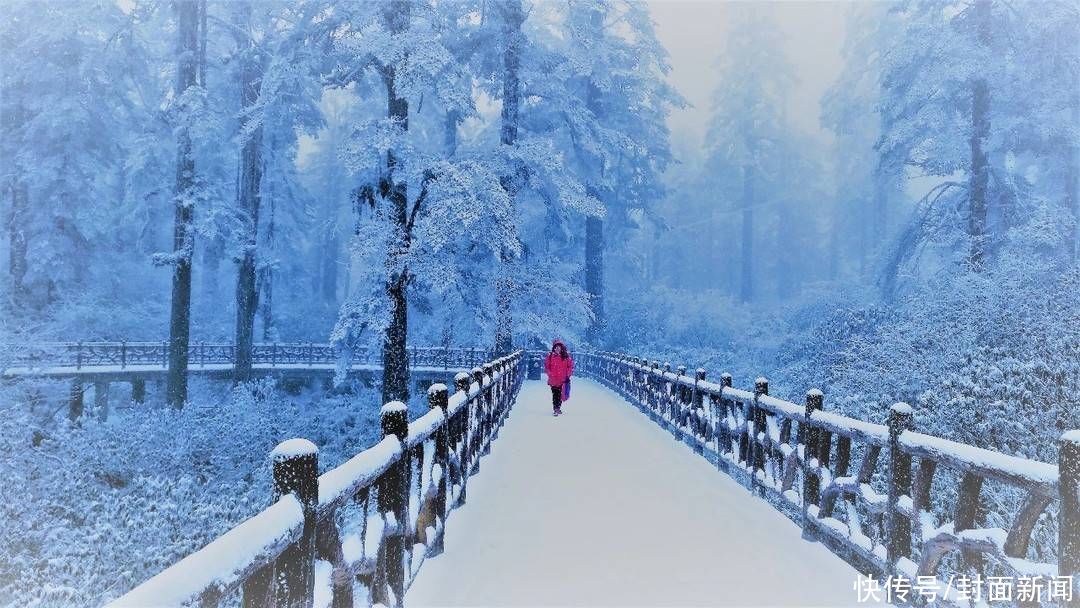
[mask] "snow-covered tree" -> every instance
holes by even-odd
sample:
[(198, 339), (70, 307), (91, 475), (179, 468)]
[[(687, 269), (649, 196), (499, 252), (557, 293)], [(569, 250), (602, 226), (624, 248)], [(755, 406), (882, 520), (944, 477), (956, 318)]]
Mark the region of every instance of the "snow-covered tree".
[(133, 47), (128, 18), (115, 3), (103, 1), (63, 5), (54, 3), (14, 2), (5, 7), (0, 32), (4, 66), (0, 73), (0, 129), (0, 150), (6, 224), (10, 249), (6, 304), (23, 313), (73, 301), (89, 292), (98, 293), (95, 261), (103, 261), (102, 253), (113, 251), (113, 227), (128, 210), (116, 203), (124, 196), (123, 146), (136, 124), (132, 102), (113, 79)]
[[(273, 194), (285, 190), (290, 207), (303, 208), (307, 198), (300, 191), (295, 167), (298, 128), (311, 132), (322, 125), (316, 102), (321, 91), (319, 73), (322, 58), (311, 50), (325, 34), (316, 22), (324, 7), (318, 3), (261, 3), (238, 2), (233, 5), (234, 35), (239, 49), (234, 59), (240, 102), (239, 130), (237, 137), (240, 153), (236, 197), (243, 227), (239, 239), (239, 263), (236, 291), (236, 336), (237, 358), (234, 375), (237, 380), (247, 380), (251, 370), (251, 354), (259, 296), (257, 286), (260, 213), (263, 197), (263, 182), (267, 183), (270, 212), (263, 221), (267, 224), (263, 241), (267, 246), (262, 259), (263, 315), (272, 315), (273, 235), (276, 227)], [(265, 321), (264, 336), (272, 323)]]
[(659, 44), (647, 8), (640, 3), (626, 2), (568, 2), (565, 19), (568, 88), (580, 105), (575, 113), (567, 113), (570, 139), (563, 142), (573, 153), (573, 164), (588, 192), (602, 202), (606, 213), (585, 216), (585, 286), (593, 315), (587, 334), (590, 343), (601, 344), (605, 342), (604, 279), (606, 251), (617, 250), (604, 243), (623, 241), (628, 230), (639, 226), (654, 203), (665, 195), (661, 177), (672, 161), (666, 120), (671, 108), (683, 106), (684, 101), (665, 80), (669, 69), (666, 50)]
[(737, 200), (741, 215), (739, 293), (740, 300), (747, 303), (755, 298), (755, 209), (767, 199), (758, 191), (763, 183), (782, 179), (783, 150), (780, 144), (789, 133), (785, 113), (785, 101), (794, 77), (786, 58), (782, 55), (778, 28), (754, 7), (745, 7), (733, 14), (725, 47), (717, 63), (721, 76), (713, 101), (712, 120), (706, 142), (709, 147), (709, 169), (725, 190), (732, 193), (732, 200)]
[(980, 271), (993, 264), (1012, 231), (1032, 221), (1053, 221), (1052, 233), (1043, 233), (1044, 246), (1070, 259), (1075, 237), (1075, 179), (1068, 176), (1078, 137), (1072, 117), (1078, 57), (1075, 36), (1058, 29), (1077, 22), (1076, 7), (1068, 3), (1014, 5), (990, 0), (971, 2), (905, 2), (888, 15), (902, 32), (897, 45), (881, 56), (883, 79), (883, 132), (878, 146), (883, 163), (941, 180), (922, 202), (886, 266), (886, 285), (894, 284), (896, 276), (911, 273), (911, 262), (924, 251), (938, 249), (964, 270)]
[[(431, 98), (427, 109), (441, 125), (447, 108), (467, 115), (473, 112), (470, 81), (461, 75), (463, 68), (448, 47), (447, 37), (455, 33), (441, 29), (445, 22), (442, 10), (454, 10), (453, 6), (396, 0), (389, 2), (360, 2), (342, 9), (337, 45), (338, 61), (333, 77), (339, 86), (356, 86), (366, 93), (379, 91), (386, 105), (386, 118), (374, 117), (356, 126), (344, 151), (350, 170), (361, 178), (360, 198), (372, 212), (357, 228), (353, 255), (362, 260), (355, 290), (343, 307), (333, 339), (347, 345), (362, 337), (378, 336), (383, 346), (383, 400), (403, 399), (408, 396), (407, 321), (410, 290), (441, 291), (482, 287), (468, 284), (472, 276), (459, 270), (448, 250), (463, 239), (498, 253), (504, 249), (516, 253), (518, 246), (507, 193), (498, 185), (498, 174), (486, 165), (469, 159), (447, 159), (441, 147), (426, 146), (424, 98)], [(442, 112), (430, 111), (437, 104)]]

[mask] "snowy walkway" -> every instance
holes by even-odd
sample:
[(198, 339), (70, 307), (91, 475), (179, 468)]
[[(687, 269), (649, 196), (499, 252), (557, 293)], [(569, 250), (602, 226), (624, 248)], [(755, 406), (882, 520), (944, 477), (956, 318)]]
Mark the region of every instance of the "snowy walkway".
[(527, 382), (489, 457), (483, 458), (480, 473), (470, 479), (467, 505), (453, 513), (447, 532), (444, 555), (426, 561), (406, 598), (406, 606), (555, 606), (559, 605), (716, 606), (857, 606), (854, 584), (857, 572), (820, 544), (804, 541), (798, 527), (684, 446), (615, 394), (590, 381), (575, 379), (572, 399), (564, 406), (565, 416), (552, 418), (549, 389), (541, 382)]

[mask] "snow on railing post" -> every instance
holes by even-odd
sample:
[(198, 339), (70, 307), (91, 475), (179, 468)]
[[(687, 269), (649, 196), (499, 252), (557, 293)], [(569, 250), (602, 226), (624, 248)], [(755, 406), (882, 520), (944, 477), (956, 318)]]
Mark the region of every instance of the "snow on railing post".
[(752, 436), (750, 440), (752, 460), (751, 476), (754, 487), (758, 484), (756, 473), (760, 470), (764, 476), (765, 465), (764, 436), (766, 432), (766, 410), (757, 406), (758, 399), (762, 396), (767, 396), (769, 387), (767, 377), (758, 377), (755, 381), (754, 392)]
[(706, 370), (703, 368), (697, 368), (695, 372), (695, 376), (694, 397), (693, 402), (695, 408), (703, 408), (703, 392), (700, 388), (700, 385), (706, 380)]
[(704, 419), (702, 418), (704, 401), (703, 396), (703, 392), (700, 385), (705, 381), (706, 370), (698, 367), (695, 371), (695, 381), (692, 394), (692, 407), (695, 414), (695, 433), (706, 441), (710, 441), (712, 432), (711, 426), (706, 421), (708, 416)]
[(476, 474), (479, 470), (481, 449), (487, 436), (487, 430), (486, 426), (487, 418), (486, 411), (487, 407), (486, 398), (488, 394), (484, 387), (484, 371), (479, 367), (475, 367), (471, 370), (473, 381), (477, 384), (479, 392), (474, 402), (476, 406), (473, 441), (470, 447), (471, 466), (470, 474)]
[(445, 384), (437, 383), (430, 386), (428, 392), (429, 408), (442, 410), (446, 422), (439, 426), (434, 437), (434, 461), (441, 469), (434, 500), (434, 510), (443, 528), (431, 543), (431, 555), (437, 555), (443, 553), (447, 507), (447, 481), (449, 458), (449, 428), (448, 405), (448, 389)]
[(456, 374), (454, 382), (456, 393), (460, 393), (466, 402), (461, 408), (453, 425), (451, 440), (457, 451), (458, 466), (452, 471), (454, 476), (451, 480), (459, 485), (460, 489), (454, 505), (455, 508), (465, 504), (468, 474), (469, 419), (470, 414), (467, 402), (470, 383), (470, 378), (468, 372), (462, 371)]
[(803, 454), (800, 460), (803, 480), (802, 503), (802, 515), (804, 535), (811, 534), (809, 510), (809, 505), (818, 505), (820, 497), (820, 478), (816, 470), (819, 465), (818, 459), (819, 433), (812, 423), (812, 416), (814, 412), (823, 410), (824, 395), (819, 389), (811, 389), (806, 393), (804, 414), (806, 421), (799, 426), (797, 433), (797, 444), (802, 446)]
[(80, 340), (77, 344), (76, 359), (76, 369), (81, 369), (82, 365), (82, 358), (83, 342)]
[(292, 608), (311, 607), (314, 595), (314, 569), (316, 526), (316, 510), (318, 503), (318, 448), (311, 442), (304, 439), (292, 439), (279, 444), (271, 453), (275, 500), (293, 492), (301, 505), (303, 512), (303, 530), (300, 539), (288, 548), (275, 560), (273, 581), (275, 586), (273, 592), (277, 606)]
[(900, 437), (904, 432), (913, 428), (913, 409), (907, 403), (899, 402), (891, 406), (888, 418), (889, 441), (888, 490), (886, 521), (887, 575), (896, 575), (898, 559), (911, 555), (911, 521), (899, 511), (898, 504), (901, 496), (910, 493), (912, 481), (911, 466), (911, 456), (902, 451), (900, 444)]
[[(727, 421), (728, 413), (731, 409), (732, 405), (730, 401), (722, 393), (719, 400), (720, 410), (717, 415), (717, 424), (718, 428), (717, 439), (717, 450), (718, 454), (728, 454), (731, 450), (731, 430), (728, 426)], [(727, 372), (723, 372), (720, 377), (720, 383), (722, 387), (731, 388), (733, 384), (733, 378), (731, 374)], [(726, 465), (723, 465), (721, 459), (717, 459), (718, 468), (724, 468), (726, 471)]]
[[(383, 438), (394, 437), (402, 444), (402, 455), (382, 476), (378, 483), (378, 506), (381, 514), (388, 523), (389, 533), (380, 549), (383, 553), (381, 562), (384, 566), (385, 584), (377, 579), (372, 594), (374, 602), (389, 606), (402, 606), (405, 588), (405, 544), (408, 519), (409, 484), (411, 477), (411, 462), (407, 449), (408, 427), (407, 406), (399, 401), (392, 401), (382, 407), (380, 414)], [(385, 596), (385, 585), (389, 585), (393, 598)]]
[(486, 455), (490, 453), (490, 442), (493, 437), (495, 430), (495, 414), (498, 403), (499, 395), (499, 389), (498, 385), (494, 380), (495, 367), (490, 363), (486, 363), (481, 367), (490, 384), (489, 388), (484, 392), (486, 405), (484, 419), (485, 430), (484, 443), (482, 454)]
[[(959, 489), (954, 520), (954, 532), (958, 533), (975, 527), (980, 494), (983, 482), (983, 478), (976, 474), (968, 472), (963, 474)], [(980, 569), (983, 562), (979, 552), (968, 549), (961, 549), (961, 566), (965, 569), (969, 567)]]
[[(1070, 577), (1073, 585), (1072, 596), (1080, 605), (1080, 430), (1073, 430), (1063, 434), (1059, 441), (1059, 492), (1060, 492), (1058, 553), (1059, 573), (1061, 577)], [(1073, 607), (1078, 604), (1068, 604)]]
[(674, 422), (675, 416), (675, 408), (674, 404), (675, 398), (675, 385), (667, 379), (667, 374), (671, 373), (672, 370), (670, 362), (663, 362), (663, 373), (661, 377), (661, 388), (664, 407), (663, 411), (666, 415), (669, 422)]
[(690, 395), (690, 390), (683, 381), (686, 376), (687, 366), (679, 364), (676, 368), (676, 372), (679, 378), (679, 382), (675, 385), (675, 389), (677, 410), (677, 424), (683, 427), (687, 426), (690, 421), (689, 415)]
[(121, 369), (126, 369), (126, 340), (122, 340), (120, 346), (120, 357)]
[(646, 402), (649, 407), (649, 415), (653, 420), (657, 420), (657, 411), (660, 406), (660, 361), (653, 360), (645, 374), (645, 386)]

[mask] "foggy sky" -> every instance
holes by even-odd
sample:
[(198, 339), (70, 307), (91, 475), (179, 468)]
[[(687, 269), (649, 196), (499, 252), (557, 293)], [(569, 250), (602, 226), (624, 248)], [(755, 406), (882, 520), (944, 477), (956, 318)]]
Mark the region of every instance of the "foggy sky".
[[(676, 141), (694, 139), (700, 146), (708, 121), (711, 96), (717, 85), (715, 62), (723, 48), (726, 26), (725, 13), (740, 3), (703, 0), (647, 0), (661, 43), (669, 50), (672, 69), (669, 80), (693, 107), (674, 111), (668, 122)], [(845, 1), (799, 1), (765, 2), (758, 2), (776, 22), (787, 42), (785, 51), (800, 79), (788, 102), (788, 115), (800, 129), (825, 141), (831, 141), (831, 135), (819, 126), (820, 101), (824, 92), (833, 82), (841, 70), (841, 49), (844, 41), (845, 15), (850, 3)]]

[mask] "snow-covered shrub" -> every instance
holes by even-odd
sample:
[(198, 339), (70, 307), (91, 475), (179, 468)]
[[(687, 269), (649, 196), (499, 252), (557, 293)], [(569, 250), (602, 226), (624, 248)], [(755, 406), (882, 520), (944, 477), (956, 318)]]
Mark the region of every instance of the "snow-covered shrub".
[(305, 437), (319, 445), (321, 470), (334, 466), (375, 442), (380, 435), (376, 392), (324, 396), (320, 390), (307, 390), (296, 396), (283, 395), (268, 378), (225, 390), (220, 383), (193, 380), (192, 401), (182, 410), (169, 409), (158, 402), (120, 407), (121, 391), (113, 391), (114, 410), (104, 423), (91, 413), (73, 425), (60, 413), (44, 422), (40, 411), (32, 411), (18, 386), (4, 388), (0, 419), (0, 475), (5, 481), (0, 490), (0, 524), (7, 538), (0, 548), (0, 606), (95, 606), (119, 595), (200, 547), (269, 504), (272, 486), (267, 455), (278, 442), (293, 437)]

